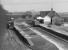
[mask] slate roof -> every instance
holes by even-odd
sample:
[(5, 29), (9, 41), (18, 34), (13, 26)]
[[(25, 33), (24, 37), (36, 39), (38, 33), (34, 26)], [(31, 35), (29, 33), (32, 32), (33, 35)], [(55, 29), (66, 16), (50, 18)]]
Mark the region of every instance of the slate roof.
[(47, 15), (51, 17), (58, 16), (59, 17), (61, 16), (52, 9), (50, 10), (52, 11), (40, 11), (40, 16), (44, 17), (45, 16)]

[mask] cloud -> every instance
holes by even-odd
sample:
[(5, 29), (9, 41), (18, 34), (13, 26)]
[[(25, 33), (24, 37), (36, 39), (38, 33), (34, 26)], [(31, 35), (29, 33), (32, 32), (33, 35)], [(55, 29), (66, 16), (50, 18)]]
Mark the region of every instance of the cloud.
[(18, 11), (25, 11), (33, 9), (38, 11), (41, 10), (48, 10), (52, 7), (56, 10), (54, 11), (61, 12), (68, 12), (68, 5), (67, 7), (68, 3), (68, 0), (2, 0), (1, 3), (3, 4), (4, 8), (8, 10), (8, 11), (12, 11), (12, 12), (16, 11), (20, 12)]

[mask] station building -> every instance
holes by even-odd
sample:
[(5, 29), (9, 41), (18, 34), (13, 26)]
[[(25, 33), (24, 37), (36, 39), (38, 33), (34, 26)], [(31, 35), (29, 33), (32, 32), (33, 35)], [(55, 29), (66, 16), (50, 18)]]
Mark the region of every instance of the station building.
[(44, 17), (44, 23), (47, 23), (53, 25), (59, 25), (63, 24), (64, 19), (55, 11), (54, 11), (52, 7), (50, 11), (40, 11), (40, 15), (43, 19)]

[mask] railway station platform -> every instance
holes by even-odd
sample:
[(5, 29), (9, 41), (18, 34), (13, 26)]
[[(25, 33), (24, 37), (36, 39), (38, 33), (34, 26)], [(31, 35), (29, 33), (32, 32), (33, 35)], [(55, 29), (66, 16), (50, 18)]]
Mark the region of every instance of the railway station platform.
[(48, 29), (50, 29), (57, 32), (65, 35), (68, 36), (68, 27), (59, 26), (53, 25), (50, 26), (52, 27), (48, 27), (48, 25), (42, 24), (39, 25), (45, 27)]

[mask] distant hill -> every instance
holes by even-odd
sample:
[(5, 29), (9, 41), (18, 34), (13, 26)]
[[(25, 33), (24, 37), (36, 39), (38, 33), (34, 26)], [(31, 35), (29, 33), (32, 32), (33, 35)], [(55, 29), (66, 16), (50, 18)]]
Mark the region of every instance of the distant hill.
[(23, 12), (11, 12), (6, 15), (23, 15), (25, 13)]

